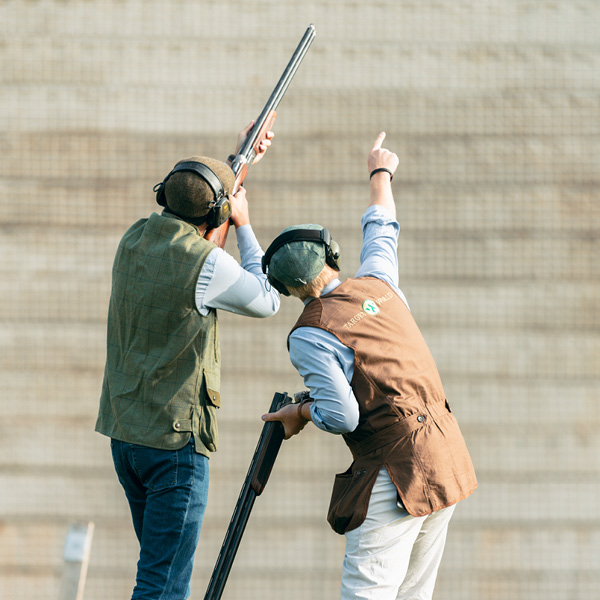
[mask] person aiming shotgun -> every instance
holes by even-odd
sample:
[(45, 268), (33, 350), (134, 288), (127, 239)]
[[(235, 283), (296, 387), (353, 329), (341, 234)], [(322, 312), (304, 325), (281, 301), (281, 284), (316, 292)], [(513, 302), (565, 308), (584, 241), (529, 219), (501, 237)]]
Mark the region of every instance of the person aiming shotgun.
[[(96, 430), (111, 438), (111, 448), (115, 469), (128, 501), (140, 549), (133, 600), (181, 600), (189, 596), (193, 561), (207, 500), (208, 488), (208, 456), (217, 449), (216, 411), (220, 405), (220, 350), (216, 310), (220, 309), (250, 317), (269, 317), (279, 309), (279, 294), (267, 288), (261, 269), (262, 251), (251, 228), (245, 188), (241, 187), (231, 196), (235, 176), (229, 164), (203, 155), (181, 160), (155, 189), (162, 212), (135, 222), (120, 240), (114, 261), (107, 333), (107, 357)], [(225, 216), (235, 226), (241, 265), (228, 253), (203, 237), (206, 230), (219, 224)], [(258, 143), (254, 163), (260, 161), (270, 144), (274, 134), (269, 131)], [(237, 152), (252, 129), (252, 123), (239, 134)]]
[[(110, 437), (114, 467), (128, 499), (140, 550), (133, 600), (182, 600), (189, 596), (193, 562), (208, 494), (208, 456), (217, 449), (216, 409), (220, 406), (220, 351), (216, 312), (217, 308), (249, 317), (269, 317), (279, 309), (278, 291), (268, 287), (261, 266), (262, 251), (251, 228), (245, 189), (241, 187), (250, 166), (261, 160), (271, 143), (276, 110), (315, 36), (315, 26), (309, 25), (259, 116), (239, 134), (235, 152), (224, 162), (209, 157), (190, 157), (179, 162), (155, 188), (157, 203), (165, 209), (137, 222), (124, 234), (115, 256), (108, 320), (106, 364), (96, 431)], [(241, 265), (223, 250), (230, 222), (235, 226)]]
[(296, 296), (305, 306), (288, 339), (289, 358), (302, 377), (311, 397), (262, 416), (264, 421), (282, 421), (286, 440), (300, 432), (309, 420), (326, 432), (342, 435), (354, 458), (347, 472), (336, 475), (328, 516), (329, 525), (338, 533), (347, 536), (341, 586), (341, 600), (359, 599), (378, 600), (425, 600), (431, 598), (445, 542), (448, 525), (456, 504), (473, 492), (477, 484), (469, 453), (446, 398), (434, 360), (411, 314), (405, 296), (398, 287), (397, 241), (399, 230), (391, 182), (399, 162), (397, 155), (381, 146), (386, 136), (381, 132), (367, 156), (370, 179), (370, 204), (362, 218), (363, 241), (360, 266), (355, 276), (342, 282), (338, 279), (340, 250), (328, 231), (319, 225), (300, 225), (287, 228), (270, 245), (263, 258), (263, 269), (272, 285), (283, 294)]

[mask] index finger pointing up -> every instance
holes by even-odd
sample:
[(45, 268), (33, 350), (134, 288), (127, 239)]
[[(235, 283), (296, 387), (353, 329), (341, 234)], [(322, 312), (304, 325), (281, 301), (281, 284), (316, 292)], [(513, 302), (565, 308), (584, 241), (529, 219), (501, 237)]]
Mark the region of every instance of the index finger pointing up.
[(386, 136), (386, 132), (381, 132), (378, 136), (374, 143), (372, 150), (375, 150), (381, 148), (381, 146)]

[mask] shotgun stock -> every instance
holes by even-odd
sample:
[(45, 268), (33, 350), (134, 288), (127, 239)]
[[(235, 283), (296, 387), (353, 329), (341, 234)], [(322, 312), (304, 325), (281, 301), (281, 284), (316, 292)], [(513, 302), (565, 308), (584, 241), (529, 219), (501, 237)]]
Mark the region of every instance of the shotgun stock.
[[(264, 423), (263, 428), (237, 502), (203, 600), (220, 600), (255, 500), (262, 492), (266, 485), (284, 438), (284, 428), (281, 422), (273, 421)], [(275, 412), (287, 404), (299, 402), (310, 394), (307, 390), (296, 394), (292, 399), (286, 392), (275, 394), (268, 412)]]
[[(236, 193), (246, 177), (248, 170), (257, 154), (260, 142), (265, 139), (267, 132), (271, 130), (276, 117), (276, 110), (299, 66), (313, 41), (316, 34), (315, 26), (310, 24), (293, 54), (280, 79), (256, 121), (250, 133), (231, 164), (235, 177), (235, 182), (232, 194)], [(229, 219), (219, 227), (205, 231), (204, 237), (223, 248), (225, 244), (230, 224)]]

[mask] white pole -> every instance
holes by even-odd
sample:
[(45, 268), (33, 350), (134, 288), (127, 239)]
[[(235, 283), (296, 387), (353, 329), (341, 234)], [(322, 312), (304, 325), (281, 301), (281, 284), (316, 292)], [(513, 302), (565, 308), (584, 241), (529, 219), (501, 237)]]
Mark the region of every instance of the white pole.
[(59, 600), (82, 600), (86, 578), (94, 529), (94, 522), (88, 522), (86, 523), (78, 523), (72, 524), (66, 538), (64, 550), (64, 567), (59, 594)]

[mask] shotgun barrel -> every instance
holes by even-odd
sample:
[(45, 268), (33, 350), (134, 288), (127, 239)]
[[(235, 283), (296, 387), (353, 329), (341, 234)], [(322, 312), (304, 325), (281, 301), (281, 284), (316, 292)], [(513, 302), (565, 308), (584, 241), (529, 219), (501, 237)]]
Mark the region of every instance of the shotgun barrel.
[[(256, 498), (261, 494), (266, 485), (284, 438), (284, 428), (281, 422), (273, 421), (264, 424), (263, 428), (231, 519), (209, 583), (203, 600), (220, 600)], [(270, 407), (269, 412), (275, 412), (290, 403), (296, 403), (308, 396), (308, 391), (297, 393), (292, 399), (287, 393), (275, 393)]]
[[(316, 27), (311, 23), (307, 29), (293, 54), (280, 79), (256, 121), (250, 133), (232, 162), (232, 168), (235, 178), (232, 194), (236, 193), (246, 177), (248, 169), (251, 165), (258, 151), (258, 146), (272, 127), (277, 114), (276, 110), (298, 68), (312, 43), (316, 34)], [(228, 220), (217, 228), (205, 230), (204, 237), (223, 249), (225, 245), (230, 224)]]
[(252, 163), (256, 154), (256, 148), (272, 124), (276, 116), (275, 112), (280, 102), (287, 90), (296, 72), (314, 39), (316, 32), (315, 26), (310, 24), (293, 54), (280, 79), (256, 121), (252, 130), (233, 162), (232, 167), (237, 180), (240, 173), (243, 169)]

